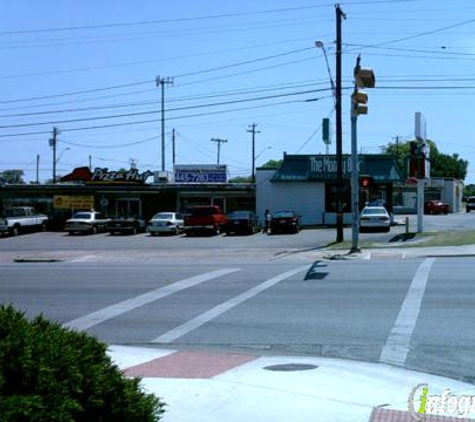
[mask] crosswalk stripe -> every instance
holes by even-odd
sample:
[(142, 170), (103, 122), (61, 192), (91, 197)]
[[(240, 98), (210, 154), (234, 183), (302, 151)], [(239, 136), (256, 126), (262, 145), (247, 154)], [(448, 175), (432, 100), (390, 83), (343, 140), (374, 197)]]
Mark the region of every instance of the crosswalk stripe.
[(379, 361), (401, 366), (404, 365), (409, 350), (411, 338), (420, 312), (421, 305), (430, 271), (436, 259), (430, 258), (424, 260), (417, 269), (393, 327), (383, 349)]
[(169, 343), (181, 337), (235, 307), (247, 300), (257, 295), (267, 289), (286, 279), (291, 277), (296, 274), (303, 271), (308, 271), (310, 265), (306, 265), (283, 273), (259, 284), (237, 296), (216, 306), (179, 326), (152, 340), (152, 343)]
[(241, 270), (238, 268), (228, 268), (201, 274), (185, 279), (164, 287), (158, 288), (147, 293), (117, 303), (63, 324), (64, 327), (80, 330), (85, 330), (113, 318), (152, 302), (163, 298), (188, 288), (213, 279)]

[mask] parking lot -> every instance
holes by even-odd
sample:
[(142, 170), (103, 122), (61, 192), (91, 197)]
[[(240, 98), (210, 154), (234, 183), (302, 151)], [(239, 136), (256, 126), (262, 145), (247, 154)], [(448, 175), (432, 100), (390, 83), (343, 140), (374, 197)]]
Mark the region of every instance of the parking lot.
[[(235, 255), (252, 259), (259, 256), (265, 256), (269, 258), (306, 251), (312, 251), (327, 247), (333, 244), (336, 238), (336, 228), (307, 228), (296, 234), (279, 234), (269, 235), (261, 233), (250, 235), (188, 236), (182, 234), (177, 236), (171, 235), (152, 236), (147, 233), (132, 235), (111, 235), (104, 233), (85, 235), (69, 235), (64, 232), (41, 232), (16, 236), (0, 236), (0, 260), (9, 262), (16, 257), (33, 256), (43, 256), (61, 259), (72, 256), (90, 260), (106, 256), (115, 260), (172, 258), (181, 259), (220, 259), (224, 257), (231, 258)], [(475, 226), (475, 213), (456, 213), (458, 214), (424, 216), (424, 231), (472, 230)], [(384, 244), (405, 232), (406, 216), (397, 216), (396, 220), (399, 224), (392, 227), (389, 233), (360, 233), (360, 240)], [(417, 215), (407, 216), (410, 231), (417, 231)], [(344, 232), (344, 240), (351, 241), (351, 227), (345, 227)]]

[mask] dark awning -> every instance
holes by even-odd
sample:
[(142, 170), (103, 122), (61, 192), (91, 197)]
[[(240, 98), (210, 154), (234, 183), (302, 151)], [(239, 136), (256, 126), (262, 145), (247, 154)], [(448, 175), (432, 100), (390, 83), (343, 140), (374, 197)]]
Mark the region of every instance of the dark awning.
[[(337, 167), (336, 155), (285, 155), (282, 163), (271, 181), (276, 182), (309, 181), (321, 181), (332, 182), (336, 181)], [(378, 155), (358, 155), (358, 164), (359, 174), (373, 177), (375, 183), (388, 183), (403, 182), (405, 179), (399, 169), (393, 156), (380, 154)], [(349, 180), (351, 173), (351, 155), (343, 155), (342, 160), (343, 178)]]

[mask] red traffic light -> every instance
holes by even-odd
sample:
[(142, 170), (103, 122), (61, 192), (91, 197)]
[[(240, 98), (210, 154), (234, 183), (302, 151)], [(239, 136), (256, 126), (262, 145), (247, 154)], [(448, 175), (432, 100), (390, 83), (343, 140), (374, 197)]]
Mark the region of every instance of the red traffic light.
[(373, 183), (373, 177), (367, 176), (363, 176), (361, 177), (360, 178), (360, 187), (365, 188), (366, 188), (370, 187)]

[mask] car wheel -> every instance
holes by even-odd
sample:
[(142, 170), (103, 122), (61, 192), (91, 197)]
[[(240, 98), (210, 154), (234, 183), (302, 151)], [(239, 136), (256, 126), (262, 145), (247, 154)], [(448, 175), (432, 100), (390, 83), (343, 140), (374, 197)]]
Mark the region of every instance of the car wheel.
[(93, 226), (92, 230), (92, 234), (96, 234), (98, 233), (98, 229), (97, 226)]
[(12, 235), (14, 236), (18, 236), (20, 233), (20, 227), (17, 225), (15, 225), (12, 229)]

